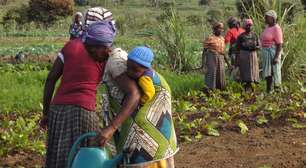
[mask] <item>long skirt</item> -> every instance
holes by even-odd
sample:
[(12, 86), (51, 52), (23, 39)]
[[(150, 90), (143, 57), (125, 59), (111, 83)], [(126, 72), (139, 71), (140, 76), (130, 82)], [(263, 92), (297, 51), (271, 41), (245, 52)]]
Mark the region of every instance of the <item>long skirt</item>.
[[(113, 142), (116, 147), (116, 152), (118, 153), (125, 152), (128, 159), (127, 164), (122, 165), (122, 167), (143, 168), (174, 168), (174, 161), (173, 157), (178, 150), (175, 130), (172, 117), (171, 96), (170, 89), (168, 85), (161, 75), (159, 75), (161, 82), (161, 86), (155, 86), (156, 92), (153, 99), (137, 109), (132, 116), (127, 119), (116, 134)], [(108, 111), (102, 113), (110, 113), (103, 119), (107, 121), (109, 116), (115, 116), (116, 114), (108, 115), (111, 113), (116, 113), (121, 105), (120, 104), (121, 100), (116, 100), (116, 98), (109, 97), (109, 103), (110, 107)], [(104, 122), (109, 124), (109, 121)]]
[(205, 75), (205, 82), (206, 86), (210, 89), (216, 89), (214, 88), (220, 89), (224, 89), (225, 87), (225, 75), (224, 62), (225, 64), (224, 56), (222, 55), (215, 54), (211, 52), (207, 51), (209, 52), (206, 52), (206, 65), (207, 71)]
[(239, 62), (240, 78), (242, 82), (258, 82), (259, 80), (259, 67), (258, 62), (257, 55), (256, 51), (249, 51), (241, 50), (240, 53), (239, 58)]
[[(77, 139), (81, 135), (88, 132), (93, 131), (97, 131), (99, 128), (99, 120), (98, 115), (94, 112), (86, 110), (78, 106), (70, 105), (51, 105), (48, 118), (48, 138), (46, 159), (45, 166), (47, 168), (67, 168), (68, 155), (73, 144)], [(88, 139), (83, 142), (80, 146), (87, 146), (94, 145), (94, 142)]]
[[(276, 86), (280, 86), (281, 84), (281, 65), (280, 60), (277, 64), (273, 64), (273, 60), (275, 55), (276, 50), (275, 47), (270, 47), (272, 48), (263, 48), (262, 51), (262, 59), (263, 77), (265, 78), (271, 76), (272, 76), (274, 85)], [(281, 60), (281, 57), (278, 58)]]

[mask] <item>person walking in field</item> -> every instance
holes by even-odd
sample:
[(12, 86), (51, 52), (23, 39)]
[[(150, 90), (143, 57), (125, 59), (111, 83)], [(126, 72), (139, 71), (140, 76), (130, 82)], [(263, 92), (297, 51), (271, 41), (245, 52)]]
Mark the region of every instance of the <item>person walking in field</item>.
[(233, 17), (233, 16), (229, 18), (227, 22), (229, 28), (227, 32), (226, 31), (225, 40), (225, 45), (228, 46), (229, 44), (229, 49), (228, 56), (229, 56), (231, 61), (231, 65), (236, 65), (235, 60), (236, 62), (236, 57), (235, 59), (236, 53), (236, 41), (239, 35), (245, 31), (243, 28), (241, 28), (239, 20), (235, 17)]
[(265, 78), (267, 87), (266, 89), (269, 94), (273, 89), (273, 85), (275, 89), (279, 89), (281, 84), (281, 55), (283, 40), (283, 35), (281, 27), (277, 24), (277, 14), (274, 10), (270, 10), (265, 13), (265, 20), (266, 26), (260, 37), (260, 39), (262, 47), (262, 59), (263, 77)]
[(83, 16), (81, 12), (77, 12), (73, 17), (73, 22), (70, 27), (69, 31), (70, 35), (70, 39), (73, 40), (71, 39), (79, 38), (81, 35), (83, 31), (83, 26), (82, 22)]
[(259, 80), (259, 68), (256, 49), (259, 49), (259, 40), (257, 36), (252, 30), (253, 23), (252, 19), (245, 19), (243, 24), (244, 26), (245, 32), (238, 36), (237, 42), (236, 57), (236, 63), (239, 68), (240, 72), (240, 79), (244, 86), (246, 91), (250, 89), (252, 89), (252, 83), (257, 83)]
[[(204, 68), (205, 74), (205, 84), (208, 89), (224, 89), (225, 87), (225, 43), (222, 34), (224, 27), (223, 23), (218, 22), (220, 23), (216, 23), (212, 25), (213, 32), (214, 33), (204, 40), (203, 45), (204, 49), (203, 51), (202, 60)], [(229, 65), (228, 61), (227, 62)]]

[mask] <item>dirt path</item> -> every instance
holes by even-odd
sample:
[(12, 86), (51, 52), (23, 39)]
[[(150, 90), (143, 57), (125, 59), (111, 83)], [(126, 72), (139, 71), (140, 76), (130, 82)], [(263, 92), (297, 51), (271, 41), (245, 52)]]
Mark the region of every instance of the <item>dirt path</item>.
[[(306, 130), (300, 129), (295, 129), (286, 126), (278, 128), (274, 127), (270, 128), (255, 128), (251, 129), (248, 135), (244, 135), (231, 131), (227, 131), (221, 132), (221, 137), (215, 137), (205, 136), (200, 142), (196, 142), (189, 144), (186, 143), (180, 144), (180, 150), (176, 157), (176, 167), (180, 168), (256, 168), (267, 166), (264, 168), (306, 168)], [(43, 162), (43, 157), (33, 154), (24, 153), (6, 158), (0, 158), (0, 167), (17, 167), (21, 165), (25, 167), (35, 167), (34, 165), (40, 166)]]
[(188, 144), (180, 144), (180, 151), (176, 157), (176, 167), (179, 168), (254, 168), (264, 167), (262, 166), (277, 168), (306, 168), (306, 131), (294, 129), (290, 127), (283, 127), (281, 128), (253, 128), (248, 135), (242, 135), (238, 133), (226, 131), (227, 132), (222, 132), (220, 137), (205, 137), (199, 142)]

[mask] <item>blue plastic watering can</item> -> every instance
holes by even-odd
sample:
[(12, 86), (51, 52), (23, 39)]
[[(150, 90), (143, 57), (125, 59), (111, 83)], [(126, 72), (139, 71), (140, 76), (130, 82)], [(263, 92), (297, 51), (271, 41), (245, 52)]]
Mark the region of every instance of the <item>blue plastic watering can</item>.
[(91, 147), (81, 147), (78, 151), (78, 146), (80, 142), (89, 137), (95, 137), (97, 134), (94, 132), (90, 132), (82, 135), (76, 140), (71, 149), (68, 158), (68, 168), (115, 168), (123, 159), (123, 154), (116, 155), (113, 159), (110, 159), (107, 151), (104, 147), (103, 149)]

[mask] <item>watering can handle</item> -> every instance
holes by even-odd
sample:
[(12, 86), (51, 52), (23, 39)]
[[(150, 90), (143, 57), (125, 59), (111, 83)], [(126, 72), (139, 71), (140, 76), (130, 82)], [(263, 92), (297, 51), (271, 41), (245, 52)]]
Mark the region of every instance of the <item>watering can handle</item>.
[(71, 148), (71, 149), (68, 156), (68, 164), (67, 168), (71, 168), (71, 165), (74, 158), (77, 152), (78, 145), (85, 139), (89, 137), (94, 137), (98, 134), (95, 132), (89, 132), (87, 133), (86, 133), (82, 135), (76, 140)]

